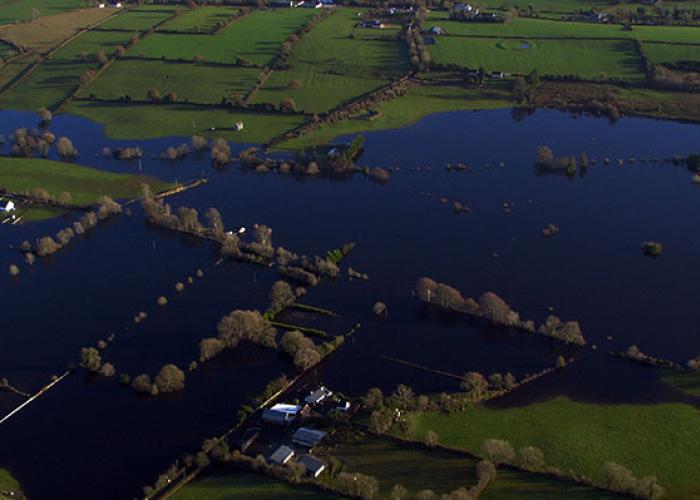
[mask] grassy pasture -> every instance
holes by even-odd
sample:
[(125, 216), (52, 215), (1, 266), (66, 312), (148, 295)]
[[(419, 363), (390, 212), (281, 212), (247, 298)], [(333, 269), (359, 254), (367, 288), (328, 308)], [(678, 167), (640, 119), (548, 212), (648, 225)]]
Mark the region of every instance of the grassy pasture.
[(666, 383), (679, 390), (691, 396), (700, 396), (700, 373), (696, 372), (687, 372), (663, 371), (660, 375), (661, 379)]
[(212, 474), (199, 478), (188, 484), (173, 496), (173, 500), (246, 500), (250, 499), (263, 500), (276, 500), (282, 498), (292, 500), (330, 500), (342, 498), (335, 495), (308, 487), (292, 486), (287, 483), (261, 475), (233, 471), (227, 474)]
[[(275, 136), (299, 126), (305, 117), (297, 115), (266, 114), (253, 111), (233, 112), (223, 109), (206, 108), (183, 104), (171, 105), (116, 105), (85, 101), (72, 101), (66, 109), (66, 113), (82, 116), (105, 124), (105, 133), (110, 137), (116, 139), (144, 139), (173, 136), (189, 136), (197, 134), (213, 137), (223, 137), (240, 143), (263, 143)], [(244, 121), (245, 129), (238, 132), (233, 130), (234, 123), (240, 120)], [(210, 127), (215, 127), (217, 131), (210, 131)]]
[(100, 29), (111, 30), (145, 31), (149, 29), (153, 26), (175, 14), (176, 10), (173, 6), (153, 6), (149, 5), (136, 9), (127, 11), (100, 25)]
[(669, 63), (675, 63), (683, 61), (700, 61), (700, 45), (676, 45), (648, 43), (644, 45), (644, 50), (649, 60), (654, 64)]
[(16, 54), (17, 54), (17, 50), (10, 44), (0, 41), (0, 59), (5, 59), (11, 57)]
[(604, 464), (611, 461), (624, 465), (638, 475), (655, 475), (667, 490), (669, 498), (691, 497), (700, 491), (700, 478), (697, 474), (700, 462), (697, 451), (700, 444), (700, 412), (692, 406), (674, 403), (650, 405), (600, 405), (575, 402), (563, 397), (522, 407), (495, 409), (483, 405), (460, 413), (429, 413), (414, 415), (410, 420), (410, 435), (421, 441), (429, 429), (438, 433), (441, 444), (465, 449), (478, 454), (484, 440), (492, 438), (509, 440), (517, 450), (525, 446), (538, 446), (543, 450), (546, 464), (572, 471), (599, 480)]
[(30, 50), (35, 50), (43, 53), (47, 52), (82, 29), (93, 25), (114, 14), (114, 10), (93, 8), (44, 17), (32, 22), (12, 25), (0, 26), (0, 37), (11, 41)]
[(134, 100), (144, 100), (149, 89), (156, 88), (162, 95), (173, 90), (179, 98), (195, 103), (211, 104), (220, 102), (223, 97), (229, 97), (233, 94), (245, 95), (256, 82), (260, 69), (252, 68), (225, 67), (204, 64), (184, 63), (160, 61), (144, 61), (136, 59), (117, 60), (82, 92), (83, 96), (94, 94), (97, 98), (116, 99), (127, 94)]
[(371, 30), (358, 30), (355, 26), (357, 22), (357, 9), (343, 8), (313, 28), (295, 47), (288, 61), (291, 66), (303, 63), (319, 65), (325, 71), (367, 77), (393, 77), (408, 71), (408, 59), (404, 43), (400, 41), (392, 41), (349, 38), (358, 32)]
[[(389, 82), (387, 79), (368, 78), (360, 76), (345, 76), (325, 72), (322, 65), (300, 63), (285, 71), (275, 71), (255, 97), (254, 102), (268, 102), (277, 104), (285, 98), (290, 97), (296, 102), (297, 108), (308, 112), (321, 113), (337, 107), (345, 102), (371, 91)], [(289, 83), (291, 79), (297, 79), (304, 83), (300, 89), (291, 89)]]
[(278, 54), (285, 39), (316, 13), (313, 9), (278, 9), (271, 11), (257, 11), (234, 23), (221, 33), (212, 37), (194, 37), (190, 35), (154, 34), (144, 39), (130, 50), (131, 55), (141, 54), (149, 58), (157, 58), (191, 60), (198, 54), (203, 55), (208, 61), (224, 63), (233, 63), (237, 57), (242, 57), (262, 66), (268, 63)]
[(371, 121), (364, 117), (357, 117), (320, 128), (311, 133), (300, 138), (289, 140), (278, 145), (276, 149), (303, 149), (307, 146), (328, 143), (338, 136), (385, 129), (397, 128), (411, 124), (430, 114), (450, 111), (500, 108), (512, 105), (509, 100), (511, 95), (507, 88), (501, 89), (495, 86), (485, 86), (480, 89), (468, 89), (461, 87), (451, 87), (443, 86), (429, 87), (415, 87), (405, 95), (384, 103), (377, 107), (378, 117)]
[[(440, 37), (435, 45), (429, 47), (434, 62), (442, 64), (453, 64), (472, 69), (483, 67), (488, 71), (498, 70), (519, 74), (526, 74), (535, 69), (542, 75), (575, 75), (590, 79), (599, 78), (603, 72), (609, 77), (620, 78), (628, 80), (641, 80), (644, 76), (640, 57), (633, 42), (624, 40), (615, 41), (597, 40), (520, 40), (480, 38)], [(524, 44), (528, 44), (530, 48), (519, 48)]]
[(0, 66), (0, 90), (6, 86), (26, 68), (36, 60), (38, 56), (30, 53), (19, 58), (9, 63)]
[(610, 38), (639, 39), (645, 41), (661, 41), (690, 44), (700, 44), (700, 28), (665, 26), (636, 26), (630, 31), (625, 31), (622, 25), (566, 22), (542, 19), (515, 18), (505, 23), (470, 23), (447, 20), (447, 12), (432, 12), (429, 21), (425, 24), (428, 28), (434, 25), (438, 25), (444, 28), (449, 35), (459, 35), (501, 37), (564, 38)]
[(226, 6), (212, 6), (208, 7), (201, 7), (188, 12), (181, 16), (162, 25), (160, 29), (188, 33), (207, 33), (215, 30), (218, 22), (225, 21), (238, 13), (239, 9)]
[(67, 60), (76, 59), (80, 59), (83, 54), (87, 54), (93, 61), (98, 53), (103, 52), (108, 56), (114, 53), (117, 46), (126, 44), (132, 36), (138, 34), (136, 32), (112, 31), (95, 30), (97, 31), (89, 31), (81, 35), (64, 47), (59, 50), (53, 57), (55, 59), (63, 59)]
[(37, 10), (40, 16), (48, 16), (87, 7), (89, 2), (82, 0), (63, 0), (59, 2), (52, 0), (0, 0), (0, 24), (9, 24), (26, 21), (32, 19), (33, 8)]
[(4, 158), (0, 164), (0, 186), (9, 192), (18, 193), (28, 192), (35, 187), (42, 187), (55, 197), (64, 191), (71, 193), (74, 204), (92, 204), (102, 195), (107, 195), (115, 199), (133, 198), (139, 195), (141, 183), (150, 184), (154, 191), (166, 189), (171, 185), (148, 176), (125, 174), (116, 174), (74, 164), (40, 159), (10, 158)]
[(525, 11), (531, 6), (541, 12), (572, 13), (578, 12), (582, 10), (601, 9), (617, 4), (610, 0), (482, 0), (479, 4), (480, 8), (507, 10), (517, 7), (521, 10)]
[(0, 97), (0, 106), (9, 108), (35, 110), (42, 106), (49, 107), (56, 106), (73, 92), (79, 83), (80, 77), (85, 71), (94, 67), (94, 63), (54, 60), (49, 60), (42, 63), (23, 81), (11, 90)]

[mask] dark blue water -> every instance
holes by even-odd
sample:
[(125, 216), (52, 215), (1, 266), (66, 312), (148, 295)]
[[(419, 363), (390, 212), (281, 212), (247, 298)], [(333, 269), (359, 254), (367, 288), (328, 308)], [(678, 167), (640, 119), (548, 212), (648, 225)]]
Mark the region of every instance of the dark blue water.
[[(700, 271), (696, 263), (700, 245), (693, 214), (700, 210), (700, 193), (683, 167), (639, 164), (640, 158), (688, 155), (700, 142), (700, 126), (627, 118), (612, 126), (603, 119), (577, 118), (555, 111), (539, 112), (517, 123), (508, 111), (437, 114), (403, 129), (367, 134), (363, 165), (401, 168), (384, 187), (358, 176), (342, 182), (241, 172), (235, 165), (221, 171), (213, 169), (205, 155), (170, 164), (151, 157), (188, 139), (170, 138), (137, 143), (144, 149), (143, 172), (167, 179), (187, 179), (205, 173), (211, 182), (170, 200), (174, 206), (189, 205), (201, 212), (216, 205), (229, 226), (265, 223), (273, 228), (273, 243), (312, 256), (354, 240), (358, 245), (344, 263), (370, 275), (369, 282), (341, 279), (315, 288), (305, 301), (340, 312), (345, 325), (360, 321), (364, 327), (315, 373), (334, 388), (358, 396), (374, 385), (386, 390), (405, 382), (421, 392), (456, 391), (459, 381), (388, 360), (396, 358), (458, 375), (470, 370), (512, 372), (519, 378), (553, 365), (559, 354), (579, 358), (571, 367), (523, 389), (509, 401), (522, 404), (563, 393), (580, 400), (657, 402), (681, 398), (658, 381), (655, 372), (606, 355), (634, 343), (647, 353), (683, 362), (700, 352), (700, 335), (693, 328)], [(174, 361), (184, 367), (195, 357), (197, 340), (214, 334), (217, 319), (233, 308), (264, 308), (276, 272), (233, 263), (211, 270), (216, 251), (210, 245), (146, 227), (138, 210), (114, 220), (12, 280), (0, 277), (0, 301), (8, 326), (1, 335), (0, 374), (33, 391), (75, 358), (79, 348), (116, 332), (116, 340), (104, 355), (120, 371), (153, 373), (162, 363)], [(87, 381), (77, 374), (0, 429), (0, 464), (11, 467), (32, 498), (125, 498), (167, 466), (178, 453), (197, 450), (198, 442), (234, 421), (237, 406), (290, 365), (274, 353), (263, 351), (252, 357), (238, 353), (194, 373), (185, 392), (169, 400), (140, 400), (113, 381)], [(524, 318), (542, 322), (551, 309), (564, 320), (579, 320), (590, 347), (575, 349), (542, 338), (424, 311), (410, 292), (421, 275), (451, 284), (470, 297), (491, 290), (505, 298)], [(68, 135), (82, 152), (78, 162), (113, 171), (138, 171), (138, 162), (124, 163), (95, 156), (103, 147), (134, 146), (134, 141), (109, 141), (94, 122), (60, 116), (50, 126), (55, 135)], [(600, 162), (575, 178), (536, 175), (533, 164), (536, 145), (547, 144), (559, 155), (587, 154)], [(10, 245), (56, 231), (66, 220), (0, 228), (0, 269), (19, 258)], [(35, 124), (35, 115), (1, 112), (0, 133)], [(173, 286), (200, 267), (207, 270), (205, 277), (176, 298)], [(651, 239), (664, 243), (664, 255), (656, 260), (641, 255), (640, 242)], [(388, 304), (388, 318), (373, 319), (370, 308), (378, 299)], [(562, 229), (556, 237), (542, 238), (539, 230), (551, 221)], [(637, 164), (603, 166), (603, 158), (637, 158)], [(473, 173), (446, 171), (447, 162), (471, 164)], [(145, 323), (136, 327), (130, 320), (140, 309), (150, 312)], [(470, 205), (470, 214), (452, 214), (453, 200)], [(0, 409), (12, 408), (19, 398), (0, 394)], [(154, 299), (164, 293), (173, 299), (166, 309), (157, 309)], [(65, 480), (67, 462), (78, 481)], [(510, 214), (503, 212), (502, 203), (513, 206)]]

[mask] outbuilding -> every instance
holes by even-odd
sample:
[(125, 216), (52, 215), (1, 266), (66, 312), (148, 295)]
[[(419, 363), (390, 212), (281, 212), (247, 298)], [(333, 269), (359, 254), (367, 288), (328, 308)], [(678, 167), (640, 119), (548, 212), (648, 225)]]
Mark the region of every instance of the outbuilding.
[[(330, 396), (332, 396), (333, 392), (324, 386), (322, 386), (312, 392), (305, 398), (304, 402), (311, 405), (315, 405), (320, 403)], [(333, 151), (338, 149), (334, 148), (329, 152), (329, 156), (334, 157)]]
[(287, 446), (281, 445), (274, 450), (268, 457), (268, 462), (278, 465), (285, 465), (293, 458), (294, 454), (294, 450)]
[(15, 205), (13, 201), (11, 200), (6, 201), (8, 202), (4, 202), (0, 201), (0, 211), (9, 212), (11, 212), (15, 210)]
[(298, 462), (304, 466), (307, 474), (312, 477), (317, 478), (326, 468), (326, 464), (312, 456), (307, 454), (302, 457)]
[(293, 443), (306, 448), (312, 448), (317, 445), (326, 437), (327, 433), (319, 430), (304, 427), (300, 427), (294, 434), (292, 438)]
[(273, 425), (281, 425), (283, 426), (291, 423), (295, 420), (302, 408), (297, 405), (281, 404), (277, 404), (270, 408), (263, 410), (261, 420), (265, 423)]

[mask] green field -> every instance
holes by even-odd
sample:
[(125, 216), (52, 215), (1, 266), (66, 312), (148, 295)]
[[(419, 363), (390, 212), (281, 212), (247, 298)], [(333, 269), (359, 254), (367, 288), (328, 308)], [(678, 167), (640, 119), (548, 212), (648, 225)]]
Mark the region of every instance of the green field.
[(86, 70), (94, 68), (94, 63), (73, 61), (49, 60), (41, 64), (23, 81), (11, 90), (0, 97), (0, 106), (8, 108), (35, 110), (42, 106), (49, 107), (54, 107), (73, 93), (79, 83), (80, 77)]
[[(250, 143), (264, 143), (277, 135), (294, 128), (303, 122), (304, 117), (297, 115), (269, 114), (252, 111), (234, 112), (223, 109), (204, 108), (182, 104), (172, 105), (115, 105), (84, 101), (73, 101), (66, 109), (67, 113), (86, 117), (104, 124), (106, 134), (112, 139), (144, 139), (173, 136), (189, 136), (197, 134), (213, 137), (224, 137), (235, 142)], [(240, 120), (244, 121), (245, 129), (239, 132), (233, 131), (233, 125)], [(216, 131), (210, 131), (210, 127), (216, 127)]]
[(145, 100), (148, 89), (155, 88), (163, 95), (171, 91), (175, 92), (179, 99), (197, 103), (211, 104), (220, 102), (223, 97), (230, 97), (234, 94), (245, 95), (256, 83), (260, 70), (256, 68), (229, 67), (201, 64), (157, 61), (118, 60), (81, 92), (83, 96), (92, 95), (105, 99), (117, 99), (127, 94), (134, 100)]
[(28, 20), (32, 18), (33, 9), (37, 10), (40, 16), (44, 16), (56, 14), (89, 6), (86, 0), (62, 0), (58, 2), (54, 0), (0, 0), (0, 24), (9, 24)]
[(5, 491), (9, 491), (20, 492), (20, 484), (12, 475), (7, 469), (0, 468), (0, 492)]
[(437, 25), (443, 27), (449, 35), (501, 37), (564, 38), (564, 39), (579, 38), (587, 39), (594, 38), (607, 38), (639, 39), (645, 41), (660, 41), (691, 44), (700, 44), (700, 28), (688, 27), (660, 26), (636, 26), (630, 31), (625, 30), (622, 25), (567, 22), (541, 19), (515, 18), (505, 23), (472, 23), (446, 20), (446, 12), (434, 12), (426, 23), (427, 28)]
[(633, 41), (573, 40), (521, 40), (453, 37), (440, 37), (435, 45), (429, 48), (434, 62), (440, 64), (455, 65), (476, 70), (482, 67), (488, 71), (503, 71), (516, 74), (526, 74), (536, 69), (540, 75), (562, 76), (573, 75), (588, 79), (598, 79), (604, 74), (608, 77), (636, 81), (644, 79), (642, 64), (635, 45)]
[(208, 33), (214, 31), (217, 27), (217, 23), (226, 21), (239, 12), (239, 9), (231, 7), (223, 6), (219, 7), (215, 6), (209, 7), (201, 7), (188, 12), (162, 25), (159, 29), (187, 33)]
[(442, 444), (480, 453), (480, 447), (484, 440), (492, 438), (509, 440), (516, 449), (532, 445), (543, 449), (546, 464), (599, 479), (605, 463), (611, 461), (628, 467), (637, 475), (655, 475), (668, 492), (669, 499), (700, 494), (700, 456), (697, 451), (700, 447), (700, 414), (696, 408), (683, 404), (634, 405), (599, 405), (574, 402), (562, 396), (547, 402), (500, 410), (483, 406), (458, 413), (428, 413), (411, 416), (410, 433), (413, 438), (423, 440), (428, 429), (437, 432)]
[(521, 10), (526, 11), (530, 5), (538, 11), (543, 12), (570, 13), (575, 13), (582, 10), (599, 9), (615, 5), (617, 4), (611, 0), (481, 0), (478, 5), (483, 8), (506, 10), (517, 7)]
[(486, 86), (479, 89), (468, 89), (461, 87), (439, 86), (420, 86), (414, 88), (407, 94), (382, 104), (375, 109), (379, 114), (377, 118), (370, 120), (365, 116), (352, 118), (326, 126), (300, 138), (287, 141), (277, 145), (278, 149), (300, 150), (310, 145), (328, 143), (337, 136), (407, 126), (433, 113), (460, 110), (492, 109), (512, 106), (509, 91), (498, 86)]
[(319, 500), (333, 500), (341, 497), (308, 487), (292, 486), (286, 483), (269, 478), (265, 476), (233, 471), (227, 474), (214, 474), (201, 477), (190, 483), (176, 493), (172, 498), (176, 500), (246, 500), (250, 499), (263, 500), (275, 500), (279, 499), (300, 500), (310, 499)]
[(650, 62), (655, 64), (683, 62), (687, 61), (700, 62), (700, 45), (676, 45), (648, 43), (644, 45), (644, 50)]
[(136, 9), (125, 12), (102, 24), (99, 28), (105, 30), (145, 31), (175, 14), (177, 8), (170, 6), (147, 5)]
[(38, 58), (35, 54), (30, 53), (4, 65), (0, 66), (0, 90), (9, 83)]
[(700, 372), (688, 372), (666, 371), (662, 371), (660, 375), (661, 379), (666, 383), (679, 390), (691, 396), (700, 396)]
[(29, 191), (35, 187), (42, 187), (52, 195), (57, 196), (63, 191), (71, 193), (74, 205), (87, 205), (95, 203), (99, 196), (107, 195), (115, 199), (122, 199), (138, 197), (142, 182), (151, 185), (154, 191), (167, 189), (170, 185), (151, 177), (138, 175), (116, 174), (70, 163), (66, 163), (40, 159), (4, 158), (0, 161), (0, 186), (9, 192), (21, 194)]
[(218, 35), (211, 37), (195, 37), (191, 35), (181, 35), (156, 33), (144, 39), (130, 50), (130, 55), (135, 56), (142, 54), (149, 58), (161, 58), (177, 60), (191, 60), (198, 55), (202, 55), (209, 61), (223, 63), (234, 63), (237, 57), (242, 57), (256, 64), (263, 65), (267, 64), (281, 51), (281, 45), (288, 36), (305, 24), (307, 20), (315, 14), (314, 9), (279, 9), (272, 11), (257, 11), (234, 23)]
[(95, 30), (82, 34), (73, 41), (58, 51), (53, 57), (55, 59), (63, 59), (67, 60), (76, 59), (83, 59), (83, 55), (88, 60), (95, 60), (96, 56), (100, 51), (111, 57), (118, 45), (124, 45), (128, 43), (131, 37), (138, 34), (137, 32)]
[[(289, 70), (281, 71), (275, 71), (255, 97), (254, 102), (268, 102), (276, 104), (288, 97), (293, 98), (298, 108), (307, 112), (318, 113), (325, 112), (366, 93), (370, 92), (391, 81), (390, 80), (333, 74), (325, 71), (321, 65), (300, 63)], [(293, 78), (302, 82), (302, 87), (297, 89), (291, 89), (289, 83)]]
[(17, 54), (17, 50), (10, 44), (4, 42), (0, 40), (0, 61), (11, 57)]
[(603, 491), (589, 487), (581, 486), (568, 482), (555, 480), (543, 475), (526, 473), (501, 467), (498, 471), (496, 480), (490, 484), (480, 498), (484, 500), (536, 500), (551, 499), (584, 500), (588, 499), (592, 500), (621, 499), (626, 497)]

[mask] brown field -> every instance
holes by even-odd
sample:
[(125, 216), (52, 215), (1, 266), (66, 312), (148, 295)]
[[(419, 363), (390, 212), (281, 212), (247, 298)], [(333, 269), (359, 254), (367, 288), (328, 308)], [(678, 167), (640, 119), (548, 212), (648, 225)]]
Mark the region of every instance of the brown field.
[(43, 17), (31, 22), (0, 26), (0, 38), (5, 39), (28, 50), (33, 50), (43, 53), (47, 52), (80, 30), (95, 24), (114, 14), (115, 10), (91, 8), (69, 12)]

